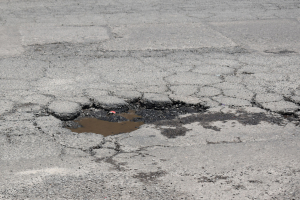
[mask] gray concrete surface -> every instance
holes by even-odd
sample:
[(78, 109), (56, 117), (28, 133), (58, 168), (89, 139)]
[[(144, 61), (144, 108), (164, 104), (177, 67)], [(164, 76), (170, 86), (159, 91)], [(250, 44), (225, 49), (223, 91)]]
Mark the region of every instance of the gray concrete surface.
[[(1, 0), (0, 6), (0, 199), (271, 199), (300, 199), (300, 129), (299, 124), (300, 70), (300, 2), (291, 0), (236, 1), (230, 0), (195, 1), (119, 0), (108, 1), (76, 0), (57, 1), (51, 0)], [(77, 115), (82, 108), (94, 104), (109, 109), (126, 105), (137, 98), (160, 108), (175, 101), (180, 101), (191, 105), (200, 104), (208, 108), (207, 112), (182, 116), (178, 119), (145, 125), (134, 132), (105, 137), (91, 133), (74, 133), (62, 127), (62, 119), (71, 118)], [(177, 133), (176, 137), (169, 137), (168, 133)]]

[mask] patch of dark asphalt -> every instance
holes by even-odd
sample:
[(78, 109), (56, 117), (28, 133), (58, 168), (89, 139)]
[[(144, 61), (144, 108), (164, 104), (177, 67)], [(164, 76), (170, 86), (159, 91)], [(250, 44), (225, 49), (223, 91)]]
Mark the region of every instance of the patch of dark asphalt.
[(226, 180), (230, 177), (227, 176), (217, 175), (210, 177), (203, 176), (199, 178), (198, 177), (198, 182), (202, 183), (207, 182), (215, 183), (216, 182), (220, 180)]
[[(196, 114), (178, 119), (158, 121), (154, 123), (156, 126), (162, 130), (162, 134), (169, 138), (175, 138), (178, 136), (184, 136), (189, 129), (184, 128), (183, 125), (192, 123), (197, 122), (205, 128), (210, 129), (217, 131), (220, 131), (220, 128), (210, 125), (211, 122), (220, 121), (225, 122), (229, 120), (235, 120), (244, 125), (256, 125), (263, 121), (274, 124), (282, 125), (284, 119), (279, 117), (269, 116), (264, 113), (249, 113), (242, 110), (237, 112), (237, 114), (229, 113), (204, 113)], [(169, 126), (173, 128), (160, 128), (163, 126)], [(237, 140), (236, 142), (241, 142)]]
[(169, 129), (165, 128), (161, 130), (161, 134), (169, 138), (176, 138), (177, 136), (181, 136), (185, 135), (185, 133), (190, 129), (188, 129), (184, 127), (177, 127), (174, 129)]
[(181, 119), (181, 122), (185, 124), (187, 123), (191, 123), (197, 121), (198, 121), (203, 124), (204, 123), (216, 121), (221, 121), (225, 122), (228, 120), (235, 120), (244, 125), (256, 125), (263, 121), (270, 123), (277, 124), (282, 124), (283, 120), (283, 119), (277, 117), (269, 116), (264, 113), (249, 113), (245, 111), (241, 110), (236, 112), (238, 113), (237, 114), (229, 113), (211, 113), (199, 115), (194, 115), (186, 117)]
[[(155, 106), (151, 107), (148, 105), (145, 106), (141, 104), (136, 103), (129, 105), (129, 111), (134, 111), (135, 117), (131, 119), (136, 122), (141, 121), (145, 123), (153, 123), (157, 121), (166, 120), (170, 120), (174, 119), (180, 115), (191, 113), (200, 113), (205, 111), (204, 107), (200, 105), (188, 105), (177, 103), (167, 106), (163, 108), (155, 109)], [(116, 114), (109, 114), (106, 110), (99, 108), (90, 108), (86, 109), (83, 109), (80, 114), (75, 120), (79, 120), (83, 118), (89, 117), (98, 119), (111, 122), (115, 122), (128, 121), (127, 117), (123, 117), (125, 112), (120, 111), (116, 111)], [(70, 126), (75, 128), (75, 124), (70, 121), (66, 121), (66, 125), (69, 124)]]
[(135, 175), (133, 175), (133, 178), (137, 178), (138, 179), (142, 182), (144, 183), (148, 183), (155, 182), (157, 179), (158, 178), (163, 176), (168, 173), (164, 172), (166, 171), (159, 170), (161, 171), (151, 172), (146, 173), (142, 172), (138, 173)]
[(237, 143), (241, 143), (242, 142), (240, 138), (241, 137), (237, 137), (232, 141), (222, 141), (216, 142), (206, 141), (208, 145), (211, 144), (224, 144)]

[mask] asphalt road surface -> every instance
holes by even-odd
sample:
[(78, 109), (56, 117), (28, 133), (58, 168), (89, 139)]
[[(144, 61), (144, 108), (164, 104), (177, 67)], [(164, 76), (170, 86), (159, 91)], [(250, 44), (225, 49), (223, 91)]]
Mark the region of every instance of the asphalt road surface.
[[(239, 0), (200, 0), (196, 1), (186, 0), (63, 0), (0, 0), (0, 199), (181, 199), (220, 199), (293, 200), (300, 199), (300, 128), (299, 123), (300, 107), (300, 2), (296, 0)], [(104, 137), (93, 133), (76, 133), (62, 126), (65, 122), (77, 117), (85, 108), (111, 110), (128, 108), (134, 103), (155, 108), (157, 112), (180, 104), (191, 108), (201, 107), (201, 112), (185, 114), (159, 121), (146, 123), (133, 132)]]

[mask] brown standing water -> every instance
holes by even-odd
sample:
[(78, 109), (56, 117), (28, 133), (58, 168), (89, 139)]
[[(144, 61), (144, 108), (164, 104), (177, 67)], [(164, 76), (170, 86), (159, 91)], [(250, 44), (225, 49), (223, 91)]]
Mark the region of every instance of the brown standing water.
[(112, 122), (101, 120), (94, 118), (83, 118), (79, 120), (75, 120), (75, 122), (79, 123), (79, 124), (84, 127), (76, 128), (70, 128), (71, 131), (79, 133), (87, 132), (91, 132), (99, 134), (102, 134), (103, 136), (116, 135), (114, 134), (125, 133), (130, 132), (136, 130), (142, 125), (145, 123), (143, 122), (137, 122), (131, 121), (135, 118), (139, 118), (141, 116), (134, 114), (136, 113), (132, 110), (131, 110), (127, 113), (115, 114), (121, 116), (129, 120), (130, 121), (113, 122)]

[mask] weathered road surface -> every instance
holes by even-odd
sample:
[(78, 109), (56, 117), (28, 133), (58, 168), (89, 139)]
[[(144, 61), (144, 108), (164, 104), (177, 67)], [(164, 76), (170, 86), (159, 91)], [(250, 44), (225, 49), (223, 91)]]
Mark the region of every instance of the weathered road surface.
[[(226, 0), (171, 1), (143, 0), (73, 0), (58, 1), (52, 0), (1, 0), (0, 6), (0, 199), (224, 199), (300, 199), (300, 129), (299, 125), (300, 81), (300, 1), (259, 0), (242, 1)], [(199, 104), (208, 107), (206, 113), (187, 115), (174, 120), (144, 125), (134, 132), (106, 137), (90, 133), (77, 134), (63, 128), (61, 119), (68, 119), (78, 115), (82, 108), (93, 105), (112, 107), (125, 104), (132, 99), (161, 104), (179, 101), (192, 105)]]

